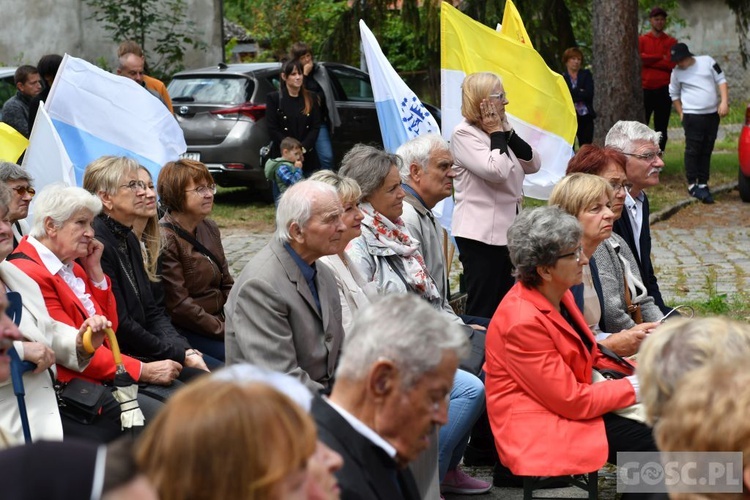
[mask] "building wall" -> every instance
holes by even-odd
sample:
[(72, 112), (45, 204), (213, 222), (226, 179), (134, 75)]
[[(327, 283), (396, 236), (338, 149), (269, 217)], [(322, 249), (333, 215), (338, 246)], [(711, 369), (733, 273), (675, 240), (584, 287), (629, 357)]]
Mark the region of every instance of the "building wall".
[(735, 25), (735, 17), (732, 11), (728, 8), (723, 0), (681, 0), (680, 5), (679, 16), (686, 21), (686, 26), (682, 28), (673, 28), (668, 32), (680, 41), (687, 44), (691, 52), (697, 55), (710, 55), (717, 61), (725, 73), (728, 81), (730, 101), (733, 105), (746, 103), (750, 103), (750, 64), (747, 70), (742, 67), (738, 38)]
[[(95, 20), (91, 19), (92, 10), (81, 0), (2, 0), (4, 29), (0, 30), (0, 65), (15, 66), (21, 64), (35, 64), (42, 55), (50, 53), (69, 54), (95, 63), (102, 61), (110, 68), (116, 68), (116, 48), (120, 40), (112, 40)], [(187, 68), (211, 65), (220, 62), (222, 57), (220, 0), (185, 0), (189, 18), (196, 21), (198, 35), (209, 47), (204, 51), (189, 51), (184, 62)]]

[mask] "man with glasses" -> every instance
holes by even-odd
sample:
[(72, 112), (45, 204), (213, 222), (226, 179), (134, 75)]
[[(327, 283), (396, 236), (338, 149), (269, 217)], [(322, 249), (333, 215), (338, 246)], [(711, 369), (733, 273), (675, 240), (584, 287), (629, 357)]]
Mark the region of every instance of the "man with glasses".
[(671, 60), (676, 64), (671, 77), (669, 92), (683, 125), (686, 143), (684, 157), (685, 171), (690, 195), (706, 204), (713, 204), (714, 200), (708, 187), (711, 157), (717, 135), (720, 119), (728, 114), (728, 88), (725, 75), (716, 61), (709, 56), (693, 56), (685, 43), (678, 43), (671, 48)]
[(656, 304), (665, 314), (672, 309), (665, 305), (661, 295), (651, 261), (651, 241), (649, 219), (650, 212), (648, 198), (644, 189), (655, 186), (659, 183), (659, 174), (664, 167), (663, 154), (659, 147), (661, 134), (652, 130), (647, 126), (637, 121), (618, 121), (609, 131), (605, 140), (605, 146), (615, 148), (627, 156), (626, 173), (630, 186), (622, 216), (614, 224), (613, 230), (626, 241), (637, 260), (642, 277), (650, 295)]
[(8, 209), (8, 217), (12, 226), (13, 236), (13, 248), (15, 248), (23, 237), (29, 233), (29, 226), (25, 219), (28, 215), (29, 207), (31, 201), (35, 193), (35, 189), (31, 185), (33, 179), (27, 171), (15, 163), (7, 162), (0, 162), (0, 181), (4, 182), (12, 191), (11, 199)]

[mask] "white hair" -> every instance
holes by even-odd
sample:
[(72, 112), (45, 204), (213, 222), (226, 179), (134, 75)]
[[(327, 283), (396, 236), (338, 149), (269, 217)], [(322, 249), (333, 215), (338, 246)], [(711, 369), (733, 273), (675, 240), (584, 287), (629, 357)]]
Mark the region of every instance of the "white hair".
[(605, 146), (614, 148), (622, 152), (631, 152), (632, 144), (637, 141), (645, 141), (650, 142), (658, 147), (661, 136), (661, 132), (657, 132), (642, 123), (635, 121), (624, 121), (622, 120), (615, 123), (608, 132), (605, 139)]
[(335, 187), (320, 181), (310, 180), (304, 180), (293, 185), (282, 194), (276, 213), (276, 230), (274, 236), (277, 240), (283, 243), (291, 240), (289, 229), (292, 223), (297, 223), (301, 228), (306, 225), (312, 215), (315, 202), (323, 196), (329, 195), (338, 201), (338, 194)]
[(289, 397), (304, 410), (309, 413), (311, 406), (313, 395), (308, 388), (297, 379), (289, 375), (253, 365), (252, 364), (242, 363), (222, 368), (213, 374), (211, 378), (224, 381), (242, 383), (263, 383), (270, 386)]
[(60, 227), (76, 213), (81, 210), (88, 210), (94, 217), (102, 211), (102, 203), (99, 198), (82, 188), (60, 184), (53, 184), (45, 187), (35, 200), (34, 209), (34, 222), (29, 234), (36, 238), (46, 237), (45, 222), (47, 218), (51, 219), (56, 227)]
[(431, 153), (436, 150), (446, 150), (450, 151), (450, 147), (443, 137), (438, 134), (432, 133), (419, 135), (403, 144), (397, 149), (396, 153), (402, 160), (399, 169), (401, 178), (405, 183), (409, 183), (410, 177), (410, 165), (414, 163), (421, 166), (422, 170), (426, 170)]
[(336, 376), (340, 379), (364, 380), (373, 364), (383, 359), (391, 360), (401, 372), (404, 388), (412, 387), (419, 379), (439, 365), (446, 352), (454, 352), (459, 359), (464, 359), (469, 353), (468, 339), (457, 323), (452, 322), (441, 312), (434, 309), (429, 303), (413, 294), (391, 294), (372, 303), (358, 312), (350, 333), (346, 335)]

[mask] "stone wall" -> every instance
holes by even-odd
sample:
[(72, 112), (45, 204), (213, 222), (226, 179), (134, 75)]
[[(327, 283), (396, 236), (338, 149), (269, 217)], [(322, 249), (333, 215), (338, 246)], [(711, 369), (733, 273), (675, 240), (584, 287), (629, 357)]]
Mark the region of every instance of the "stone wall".
[[(92, 13), (82, 0), (2, 0), (2, 16), (4, 29), (0, 30), (0, 65), (15, 66), (22, 64), (35, 64), (42, 55), (49, 53), (69, 54), (96, 63), (101, 61), (111, 68), (116, 67), (116, 50), (119, 40), (112, 40), (96, 21), (89, 19)], [(189, 51), (183, 63), (188, 69), (220, 62), (222, 56), (220, 0), (186, 0), (188, 17), (196, 22), (199, 36), (209, 47), (204, 51)]]
[(670, 29), (669, 33), (680, 41), (687, 44), (691, 52), (697, 55), (710, 55), (717, 61), (726, 75), (728, 81), (730, 101), (733, 105), (743, 103), (750, 103), (750, 64), (747, 70), (742, 67), (734, 14), (726, 5), (723, 0), (681, 0), (678, 15), (686, 21), (686, 26), (678, 29), (674, 28)]

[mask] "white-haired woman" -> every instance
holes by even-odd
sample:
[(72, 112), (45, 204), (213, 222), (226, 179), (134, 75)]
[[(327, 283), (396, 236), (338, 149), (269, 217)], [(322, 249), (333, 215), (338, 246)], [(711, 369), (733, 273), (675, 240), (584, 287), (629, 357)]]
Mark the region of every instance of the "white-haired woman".
[[(22, 303), (19, 328), (24, 340), (14, 342), (14, 346), (22, 360), (29, 361), (36, 365), (36, 369), (23, 375), (25, 398), (32, 440), (60, 440), (65, 435), (77, 434), (61, 420), (52, 378), (56, 372), (58, 366), (63, 366), (75, 373), (84, 370), (90, 362), (90, 356), (83, 348), (81, 336), (89, 325), (97, 333), (94, 337), (94, 346), (102, 345), (103, 329), (109, 324), (104, 316), (94, 316), (73, 327), (49, 318), (40, 289), (36, 282), (6, 259), (13, 249), (13, 234), (7, 217), (11, 200), (10, 189), (0, 182), (0, 287), (8, 291), (8, 298), (0, 301), (0, 308), (4, 314), (12, 294)], [(9, 434), (14, 441), (19, 442), (23, 440), (20, 412), (9, 381), (3, 381), (0, 385), (0, 427)], [(5, 355), (8, 345), (3, 341), (0, 350)], [(116, 414), (111, 416), (119, 417), (119, 406)], [(9, 327), (2, 325), (4, 331)]]
[[(47, 310), (53, 319), (76, 327), (92, 316), (101, 315), (111, 322), (113, 330), (117, 331), (119, 323), (115, 298), (111, 281), (103, 272), (101, 262), (103, 244), (94, 238), (93, 219), (101, 212), (102, 205), (100, 199), (81, 188), (61, 185), (50, 185), (41, 192), (35, 205), (35, 219), (29, 236), (24, 238), (9, 259), (18, 267), (37, 282), (42, 292)], [(123, 354), (123, 363), (133, 379), (140, 382), (161, 385), (170, 385), (179, 374), (181, 366), (172, 360), (144, 362)], [(72, 378), (79, 377), (99, 383), (112, 381), (115, 371), (112, 354), (106, 344), (96, 351), (88, 367), (81, 374), (59, 367), (58, 378), (61, 382), (69, 382)], [(140, 394), (139, 401), (147, 417), (155, 414), (162, 404)]]

